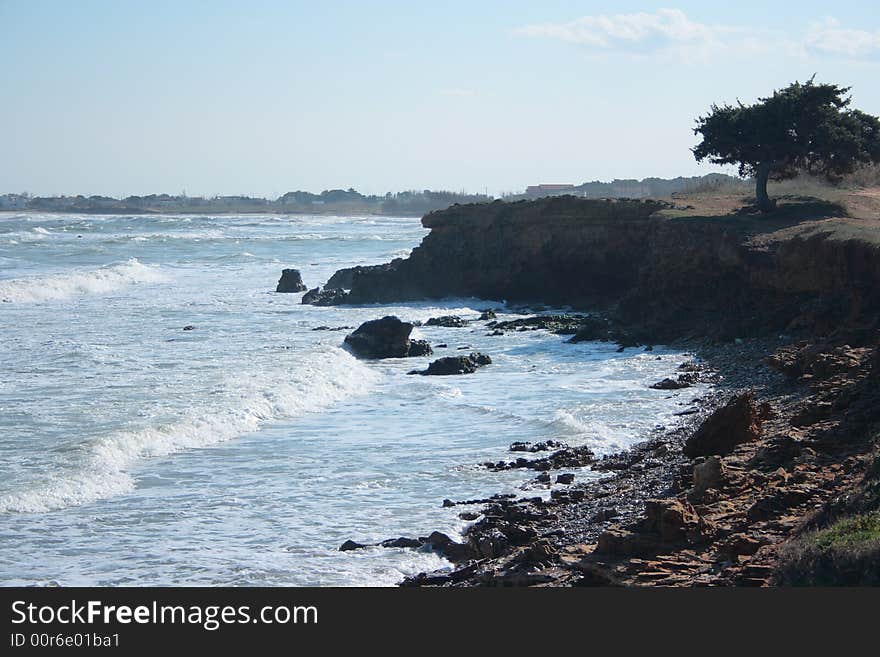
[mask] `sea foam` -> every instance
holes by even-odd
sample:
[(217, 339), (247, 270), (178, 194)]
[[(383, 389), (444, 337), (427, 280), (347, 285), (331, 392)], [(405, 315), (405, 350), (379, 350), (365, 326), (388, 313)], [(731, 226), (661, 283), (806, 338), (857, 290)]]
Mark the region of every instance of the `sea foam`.
[(221, 387), (221, 401), (196, 405), (176, 421), (153, 425), (130, 431), (119, 431), (86, 443), (86, 457), (76, 464), (65, 464), (40, 485), (0, 498), (0, 512), (40, 513), (82, 504), (127, 493), (135, 489), (135, 480), (129, 471), (145, 459), (167, 456), (183, 450), (207, 447), (257, 431), (264, 424), (320, 410), (353, 394), (368, 390), (380, 376), (340, 348), (325, 346), (298, 358), (292, 363), (280, 358), (272, 368), (239, 373), (228, 378)]
[(65, 300), (81, 295), (111, 293), (132, 284), (161, 282), (166, 279), (165, 275), (158, 269), (141, 263), (134, 258), (125, 262), (88, 270), (74, 270), (69, 272), (40, 276), (0, 280), (0, 301), (16, 303), (34, 303)]

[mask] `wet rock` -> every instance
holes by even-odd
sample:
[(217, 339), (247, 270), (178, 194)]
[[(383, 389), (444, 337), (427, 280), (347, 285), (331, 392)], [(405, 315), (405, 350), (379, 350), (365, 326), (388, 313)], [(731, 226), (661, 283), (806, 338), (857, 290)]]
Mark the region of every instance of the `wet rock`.
[(474, 557), (474, 551), (471, 545), (456, 542), (447, 535), (443, 533), (434, 531), (422, 542), (433, 550), (441, 554), (451, 561), (455, 562), (468, 560)]
[(571, 335), (575, 334), (583, 319), (583, 315), (538, 315), (536, 316), (494, 323), (491, 327), (498, 331), (510, 331), (537, 330), (541, 329), (550, 331), (554, 333)]
[(347, 540), (339, 547), (339, 551), (345, 552), (346, 551), (350, 551), (360, 549), (367, 547), (366, 545), (358, 543), (352, 540)]
[(571, 473), (563, 473), (556, 476), (556, 484), (569, 484), (573, 483), (575, 479), (575, 475)]
[(585, 446), (567, 447), (554, 452), (547, 457), (536, 459), (519, 458), (510, 462), (500, 461), (496, 463), (487, 462), (482, 465), (493, 471), (501, 471), (522, 468), (544, 472), (556, 469), (581, 467), (594, 463), (594, 454), (590, 448)]
[(467, 356), (451, 356), (438, 359), (429, 364), (426, 370), (410, 372), (423, 375), (457, 375), (474, 373), (478, 368), (491, 363), (491, 358), (484, 354), (474, 352)]
[(691, 458), (699, 456), (722, 455), (730, 453), (737, 445), (757, 440), (761, 433), (761, 419), (752, 394), (744, 393), (734, 397), (724, 406), (712, 413), (686, 442), (683, 450), (685, 455)]
[(432, 355), (433, 354), (433, 350), (430, 345), (426, 340), (410, 340), (410, 347), (408, 355), (410, 357), (416, 357)]
[(380, 319), (365, 322), (352, 333), (345, 337), (345, 343), (358, 358), (370, 359), (397, 358), (431, 354), (430, 346), (424, 341), (413, 341), (409, 339), (413, 326), (393, 316), (387, 316)]
[(459, 518), (466, 521), (472, 521), (477, 519), (481, 516), (479, 513), (471, 511), (466, 511), (458, 514)]
[(486, 321), (493, 320), (497, 318), (495, 311), (489, 309), (482, 311), (482, 312), (479, 318), (480, 321)]
[(195, 330), (196, 327), (193, 325), (185, 325), (182, 330), (185, 331), (190, 331)]
[(393, 539), (388, 539), (380, 543), (381, 547), (392, 548), (417, 548), (421, 547), (423, 543), (417, 539), (404, 537), (401, 537)]
[(523, 441), (518, 441), (511, 444), (508, 449), (512, 452), (528, 452), (533, 453), (552, 450), (550, 449), (563, 449), (568, 447), (568, 445), (562, 441), (548, 440), (536, 443), (532, 443)]
[(276, 293), (296, 293), (308, 290), (303, 281), (299, 269), (288, 268), (282, 270), (282, 274), (277, 284), (276, 289)]
[(467, 321), (458, 316), (450, 315), (448, 316), (443, 316), (430, 318), (425, 323), (426, 326), (435, 326), (451, 328), (467, 327)]
[(649, 386), (651, 389), (664, 390), (676, 390), (690, 387), (697, 381), (697, 377), (689, 373), (679, 375), (676, 379), (666, 378)]
[(302, 303), (308, 305), (325, 306), (338, 305), (347, 301), (348, 295), (344, 290), (336, 289), (328, 289), (322, 290), (319, 286), (306, 292), (302, 299)]

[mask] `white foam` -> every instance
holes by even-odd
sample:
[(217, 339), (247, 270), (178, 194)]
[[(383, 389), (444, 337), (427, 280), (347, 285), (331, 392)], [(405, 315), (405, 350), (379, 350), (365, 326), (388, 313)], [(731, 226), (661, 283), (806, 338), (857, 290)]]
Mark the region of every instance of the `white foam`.
[(166, 278), (157, 268), (145, 265), (133, 258), (124, 263), (110, 265), (90, 270), (76, 270), (65, 273), (4, 280), (0, 280), (0, 300), (16, 303), (33, 303), (64, 300), (80, 295), (93, 294), (107, 294), (132, 284), (160, 282)]
[(177, 421), (132, 431), (118, 431), (87, 444), (87, 456), (79, 465), (67, 467), (49, 478), (45, 484), (0, 498), (0, 512), (40, 513), (108, 498), (132, 491), (136, 486), (130, 470), (145, 459), (166, 456), (183, 450), (206, 447), (254, 432), (266, 423), (319, 410), (352, 394), (368, 389), (381, 376), (338, 347), (324, 347), (297, 359), (295, 366), (280, 361), (274, 370), (241, 373), (222, 384), (221, 401), (194, 407)]

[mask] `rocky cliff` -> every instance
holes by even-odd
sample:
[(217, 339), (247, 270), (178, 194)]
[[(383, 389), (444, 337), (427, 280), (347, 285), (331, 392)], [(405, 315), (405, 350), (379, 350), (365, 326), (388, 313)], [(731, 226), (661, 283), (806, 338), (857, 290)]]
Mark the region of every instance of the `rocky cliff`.
[(603, 200), (556, 197), (534, 201), (458, 206), (426, 215), (421, 222), (431, 231), (408, 258), (344, 273), (351, 290), (346, 302), (363, 303), (463, 296), (608, 309), (622, 323), (656, 341), (697, 334), (726, 338), (745, 337), (771, 331), (830, 330), (844, 322), (851, 327), (875, 323), (880, 299), (880, 261), (877, 243), (841, 228), (843, 219), (833, 219), (839, 207), (827, 205), (791, 204), (781, 216), (767, 218), (744, 215), (703, 216), (679, 211), (661, 201)]

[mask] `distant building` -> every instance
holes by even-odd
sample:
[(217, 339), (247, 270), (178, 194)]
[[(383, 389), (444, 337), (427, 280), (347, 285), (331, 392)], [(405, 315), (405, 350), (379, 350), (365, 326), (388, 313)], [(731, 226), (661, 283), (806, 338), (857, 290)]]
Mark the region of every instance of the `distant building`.
[(542, 196), (559, 194), (569, 192), (573, 192), (576, 187), (572, 184), (540, 184), (538, 185), (528, 186), (526, 190), (526, 195), (531, 196)]

